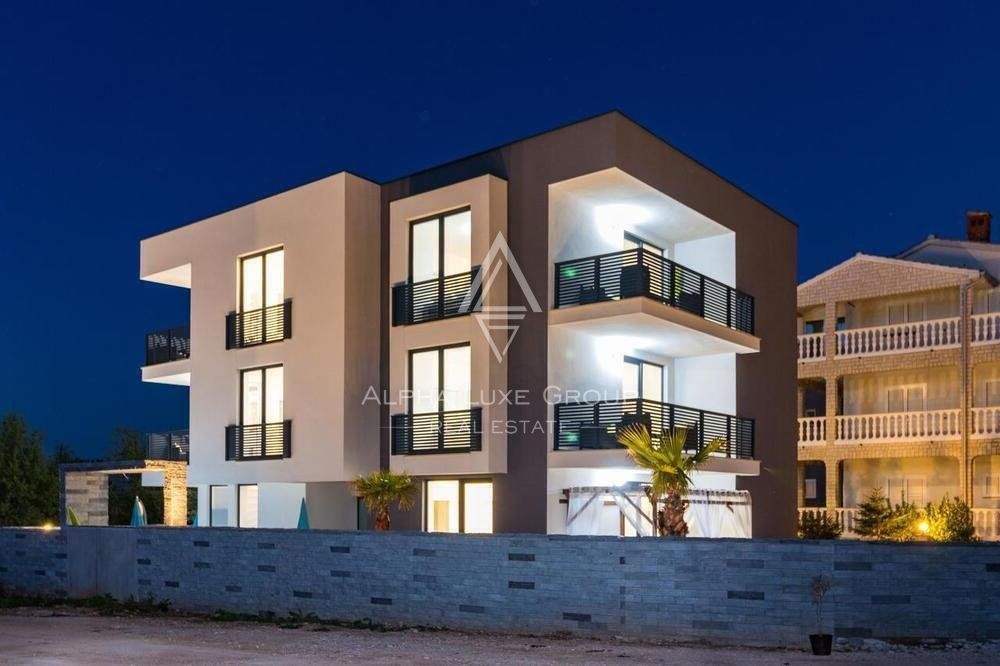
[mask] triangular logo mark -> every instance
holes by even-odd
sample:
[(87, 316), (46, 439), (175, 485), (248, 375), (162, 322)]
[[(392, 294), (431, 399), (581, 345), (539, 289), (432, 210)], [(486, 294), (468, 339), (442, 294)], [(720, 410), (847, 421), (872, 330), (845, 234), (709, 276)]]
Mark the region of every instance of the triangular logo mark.
[[(498, 361), (502, 361), (519, 329), (518, 325), (510, 322), (524, 319), (527, 309), (523, 306), (493, 306), (485, 305), (486, 295), (503, 268), (505, 258), (510, 270), (525, 297), (532, 312), (538, 313), (542, 312), (541, 308), (502, 234), (498, 233), (485, 259), (460, 307), (460, 312), (469, 312), (479, 308), (480, 312), (475, 317)], [(506, 343), (500, 351), (491, 331), (504, 331), (508, 333)]]

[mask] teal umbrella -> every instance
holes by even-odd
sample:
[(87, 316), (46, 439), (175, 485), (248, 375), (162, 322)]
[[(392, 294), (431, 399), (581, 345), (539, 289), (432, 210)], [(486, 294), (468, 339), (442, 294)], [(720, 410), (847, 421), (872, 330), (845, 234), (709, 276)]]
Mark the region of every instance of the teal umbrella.
[(147, 525), (147, 517), (146, 510), (141, 500), (136, 496), (133, 507), (130, 525), (134, 527), (139, 527)]
[(308, 514), (306, 501), (304, 497), (301, 502), (297, 528), (306, 530), (310, 529), (309, 519)]

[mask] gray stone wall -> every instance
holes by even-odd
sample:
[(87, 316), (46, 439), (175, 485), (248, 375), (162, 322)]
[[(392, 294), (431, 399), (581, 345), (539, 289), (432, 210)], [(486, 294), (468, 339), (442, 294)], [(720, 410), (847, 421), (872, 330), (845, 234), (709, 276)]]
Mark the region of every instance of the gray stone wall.
[[(809, 542), (782, 540), (629, 539), (530, 535), (464, 536), (427, 534), (201, 528), (77, 528), (51, 534), (25, 530), (0, 530), (0, 584), (45, 592), (59, 592), (48, 582), (62, 580), (69, 595), (103, 593), (168, 598), (175, 608), (210, 612), (219, 609), (242, 612), (311, 613), (327, 618), (531, 633), (565, 632), (665, 639), (699, 639), (752, 644), (799, 644), (815, 629), (815, 614), (809, 598), (809, 580), (821, 572), (834, 580), (825, 608), (824, 629), (843, 637), (937, 637), (1000, 638), (1000, 545), (877, 544), (853, 541)], [(54, 576), (29, 574), (34, 559)], [(68, 568), (55, 559), (59, 552), (71, 554)], [(26, 544), (23, 555), (10, 555), (17, 543)]]

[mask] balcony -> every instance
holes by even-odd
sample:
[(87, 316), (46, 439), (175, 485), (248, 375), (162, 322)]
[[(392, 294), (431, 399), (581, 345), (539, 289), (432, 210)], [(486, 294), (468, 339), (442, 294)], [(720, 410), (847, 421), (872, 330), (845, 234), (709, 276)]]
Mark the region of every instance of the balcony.
[(282, 459), (291, 457), (291, 420), (280, 422), (250, 425), (231, 425), (226, 427), (225, 435), (226, 439), (226, 460), (235, 461), (264, 460)]
[(754, 302), (752, 297), (722, 283), (683, 266), (642, 247), (585, 258), (555, 263), (555, 309), (642, 296), (684, 311), (736, 331), (754, 334)]
[(685, 450), (694, 453), (719, 436), (727, 442), (717, 455), (729, 458), (751, 460), (754, 456), (754, 421), (751, 419), (642, 399), (623, 400), (582, 403), (562, 403), (555, 405), (555, 420), (557, 428), (554, 439), (555, 451), (623, 448), (617, 441), (618, 432), (629, 425), (642, 424), (652, 433), (671, 431), (677, 427), (687, 427), (687, 439)]
[(259, 309), (240, 312), (229, 312), (226, 317), (226, 349), (242, 348), (281, 341), (292, 337), (291, 299), (287, 299), (283, 303)]
[(151, 366), (190, 358), (191, 346), (190, 329), (189, 325), (184, 325), (146, 334), (146, 347), (145, 366)]
[(416, 324), (465, 315), (479, 309), (482, 287), (481, 281), (475, 293), (471, 291), (480, 270), (478, 266), (467, 272), (415, 283), (407, 282), (398, 283), (392, 287), (392, 326)]
[[(840, 330), (835, 332), (834, 355), (838, 357), (863, 357), (959, 347), (961, 341), (959, 316), (941, 319)], [(995, 342), (1000, 338), (1000, 315), (977, 315), (972, 319), (973, 343)], [(798, 361), (813, 361), (827, 358), (823, 332), (798, 335)]]
[(188, 430), (179, 430), (170, 432), (147, 434), (147, 446), (146, 459), (151, 460), (181, 461), (188, 462), (189, 458), (189, 448), (190, 442)]
[(416, 414), (407, 413), (396, 414), (391, 417), (391, 446), (393, 455), (437, 454), (444, 453), (462, 453), (482, 450), (482, 407), (475, 407), (465, 410)]
[(957, 439), (961, 434), (961, 409), (956, 409), (835, 416), (836, 433), (834, 438), (837, 443), (901, 442)]
[(799, 445), (825, 445), (827, 432), (825, 415), (818, 417), (804, 417), (798, 419), (798, 441)]

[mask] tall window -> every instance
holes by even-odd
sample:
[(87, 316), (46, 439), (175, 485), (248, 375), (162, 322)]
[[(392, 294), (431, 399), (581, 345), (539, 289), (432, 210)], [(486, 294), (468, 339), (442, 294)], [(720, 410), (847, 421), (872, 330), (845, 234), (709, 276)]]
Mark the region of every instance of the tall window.
[(229, 526), (229, 486), (218, 486), (214, 485), (209, 487), (210, 497), (210, 509), (209, 522), (210, 526)]
[(467, 344), (462, 345), (410, 352), (410, 363), (411, 413), (418, 414), (466, 410), (470, 409), (471, 377), (471, 347)]
[(283, 366), (272, 366), (270, 367), (245, 370), (241, 372), (241, 392), (242, 396), (241, 413), (241, 425), (248, 426), (280, 423), (284, 420), (283, 413)]
[(411, 227), (410, 258), (410, 277), (412, 282), (421, 282), (471, 271), (471, 210), (464, 209), (413, 222)]
[(462, 480), (430, 480), (426, 484), (425, 529), (430, 532), (473, 533), (493, 533), (493, 485), (491, 481), (474, 479)]
[(258, 486), (254, 484), (250, 485), (238, 485), (238, 526), (242, 528), (254, 528), (258, 527)]
[(636, 358), (625, 356), (622, 368), (622, 398), (627, 399), (640, 398), (644, 400), (663, 402), (664, 373), (663, 366)]
[(284, 250), (280, 248), (240, 258), (240, 296), (239, 301), (240, 327), (239, 346), (246, 346), (282, 340), (286, 337), (284, 313), (280, 307), (284, 301)]

